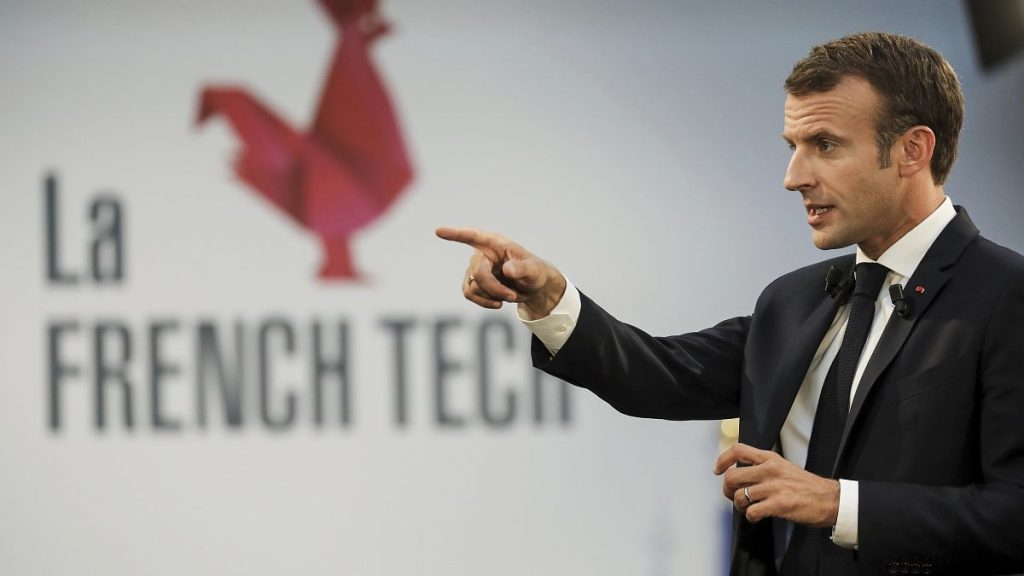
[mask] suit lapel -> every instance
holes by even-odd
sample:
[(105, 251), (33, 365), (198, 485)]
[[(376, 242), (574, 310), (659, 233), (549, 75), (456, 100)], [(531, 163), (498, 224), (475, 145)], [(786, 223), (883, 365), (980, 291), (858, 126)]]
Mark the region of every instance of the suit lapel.
[[(887, 324), (859, 382), (841, 438), (833, 471), (833, 478), (837, 472), (850, 434), (871, 391), (904, 344), (917, 321), (923, 314), (951, 276), (951, 268), (959, 259), (964, 250), (978, 234), (978, 230), (962, 207), (957, 207), (958, 214), (946, 227), (929, 249), (907, 284), (905, 295), (908, 305), (908, 315), (904, 317), (893, 314)], [(916, 290), (917, 286), (924, 287), (923, 293)]]
[[(829, 327), (834, 319), (840, 303), (840, 298), (829, 296), (826, 292), (821, 292), (821, 301), (791, 337), (780, 355), (780, 362), (773, 376), (764, 423), (762, 440), (766, 442), (775, 442), (787, 417), (806, 374), (811, 361)], [(854, 257), (852, 256), (836, 267), (841, 269), (843, 279), (849, 275), (853, 265)]]

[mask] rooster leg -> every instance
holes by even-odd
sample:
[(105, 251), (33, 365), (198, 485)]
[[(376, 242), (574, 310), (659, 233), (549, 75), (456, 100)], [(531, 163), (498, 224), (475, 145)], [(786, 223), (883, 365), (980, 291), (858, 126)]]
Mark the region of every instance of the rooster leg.
[(319, 273), (319, 277), (324, 280), (357, 279), (361, 276), (355, 269), (350, 248), (349, 238), (322, 238), (322, 243), (324, 250), (324, 258)]

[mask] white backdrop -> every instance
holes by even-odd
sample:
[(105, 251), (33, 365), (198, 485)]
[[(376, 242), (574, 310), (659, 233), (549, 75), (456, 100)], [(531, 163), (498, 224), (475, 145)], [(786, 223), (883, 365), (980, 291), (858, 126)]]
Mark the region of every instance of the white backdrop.
[[(509, 574), (713, 574), (722, 570), (724, 501), (711, 474), (718, 437), (715, 423), (672, 423), (625, 418), (582, 391), (570, 391), (563, 419), (560, 383), (543, 381), (542, 422), (534, 421), (534, 374), (528, 367), (526, 332), (514, 325), (512, 310), (481, 312), (462, 300), (458, 289), (468, 250), (432, 238), (436, 225), (472, 225), (505, 232), (559, 265), (577, 285), (620, 317), (658, 334), (692, 330), (750, 310), (761, 287), (777, 275), (824, 256), (811, 247), (799, 197), (780, 186), (788, 152), (781, 138), (782, 79), (813, 43), (862, 29), (884, 29), (915, 35), (944, 52), (963, 77), (969, 110), (960, 156), (946, 189), (990, 238), (1024, 250), (1022, 160), (1024, 68), (1021, 57), (986, 77), (978, 69), (960, 2), (737, 2), (715, 7), (684, 2), (392, 0), (381, 7), (396, 29), (373, 52), (397, 107), (416, 169), (416, 180), (388, 213), (357, 237), (354, 250), (366, 281), (327, 284), (317, 280), (318, 242), (235, 179), (229, 168), (237, 140), (220, 120), (198, 131), (193, 123), (200, 86), (213, 82), (242, 83), (296, 126), (308, 126), (336, 37), (313, 1), (41, 2), (7, 0), (0, 5), (0, 200), (3, 325), (0, 329), (0, 572), (7, 574)], [(242, 426), (228, 427), (219, 401), (211, 395), (208, 427), (200, 425), (196, 391), (200, 324), (215, 330), (226, 363), (235, 358), (236, 326), (242, 338)], [(124, 281), (108, 285), (89, 281), (90, 205), (100, 196), (118, 201), (123, 214)], [(133, 427), (125, 427), (121, 388), (108, 386), (105, 427), (94, 422), (96, 326), (113, 326), (131, 342), (125, 377), (130, 383)], [(336, 380), (327, 380), (324, 425), (314, 423), (312, 326), (323, 325), (325, 351), (337, 354), (339, 325), (346, 326), (350, 423), (338, 421)], [(271, 328), (273, 408), (279, 415), (287, 393), (297, 398), (295, 420), (278, 431), (265, 424), (259, 407), (259, 330)], [(514, 393), (517, 410), (507, 426), (488, 425), (479, 407), (479, 333), (487, 321), (488, 380), (496, 394)], [(59, 269), (80, 279), (70, 286), (48, 282), (44, 182), (47, 173), (57, 177)], [(395, 422), (396, 321), (409, 323), (404, 336), (408, 421)], [(60, 363), (80, 372), (62, 378), (57, 397), (48, 390), (52, 327), (67, 324), (58, 337)], [(445, 406), (463, 425), (441, 426), (435, 414), (437, 357), (456, 366), (444, 378)], [(162, 428), (153, 421), (153, 349), (172, 372), (160, 377)], [(62, 408), (60, 425), (51, 425), (48, 409), (55, 400)], [(287, 329), (294, 334), (294, 353), (282, 348)], [(504, 326), (517, 328), (507, 351)], [(105, 353), (123, 354), (116, 338)]]

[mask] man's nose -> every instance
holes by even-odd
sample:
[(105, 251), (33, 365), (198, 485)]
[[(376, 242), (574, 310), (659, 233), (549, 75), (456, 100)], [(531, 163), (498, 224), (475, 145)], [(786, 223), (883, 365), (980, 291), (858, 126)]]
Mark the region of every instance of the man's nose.
[(795, 150), (791, 156), (784, 179), (784, 187), (789, 190), (794, 191), (799, 191), (808, 188), (813, 187), (814, 183), (813, 175), (806, 158), (805, 154), (799, 150)]

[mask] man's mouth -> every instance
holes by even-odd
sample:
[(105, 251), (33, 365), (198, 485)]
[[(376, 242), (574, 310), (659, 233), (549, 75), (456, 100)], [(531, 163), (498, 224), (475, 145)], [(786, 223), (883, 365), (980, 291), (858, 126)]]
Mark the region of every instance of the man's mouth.
[(827, 216), (835, 206), (831, 205), (806, 205), (807, 219), (809, 225), (816, 228), (825, 224), (829, 217)]

